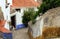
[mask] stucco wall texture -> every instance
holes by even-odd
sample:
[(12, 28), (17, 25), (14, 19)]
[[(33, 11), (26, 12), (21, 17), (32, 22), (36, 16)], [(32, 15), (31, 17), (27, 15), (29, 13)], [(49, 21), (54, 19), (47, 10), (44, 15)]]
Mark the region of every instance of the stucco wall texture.
[[(59, 37), (60, 36), (60, 31), (59, 30), (60, 30), (60, 7), (54, 8), (47, 11), (46, 13), (42, 15), (42, 17), (41, 16), (39, 20), (36, 21), (38, 22), (37, 24), (38, 24), (37, 26), (39, 25), (40, 27), (44, 27), (40, 29), (42, 30), (42, 36), (38, 35), (38, 37), (37, 36), (34, 38), (33, 34), (30, 33), (30, 32), (32, 32), (31, 30), (29, 33), (30, 33), (29, 35), (30, 35), (30, 38), (32, 36), (32, 38), (31, 39), (48, 39), (49, 38), (52, 39), (53, 38), (53, 39), (56, 39), (55, 37)], [(36, 30), (37, 31), (38, 30), (38, 28), (34, 26), (33, 26), (33, 28), (29, 27), (32, 29), (34, 28), (34, 30), (33, 31)], [(41, 21), (43, 19), (42, 23), (43, 22), (43, 25), (42, 26), (39, 25), (41, 23)], [(36, 23), (34, 25), (36, 25)], [(39, 21), (40, 20), (40, 22)], [(41, 31), (39, 33), (41, 32)], [(35, 28), (34, 28), (35, 27)], [(37, 29), (37, 30), (36, 30)], [(38, 33), (38, 32), (37, 32)], [(36, 33), (35, 33), (36, 34)], [(31, 34), (31, 35), (30, 34)], [(54, 38), (53, 38), (54, 37)]]

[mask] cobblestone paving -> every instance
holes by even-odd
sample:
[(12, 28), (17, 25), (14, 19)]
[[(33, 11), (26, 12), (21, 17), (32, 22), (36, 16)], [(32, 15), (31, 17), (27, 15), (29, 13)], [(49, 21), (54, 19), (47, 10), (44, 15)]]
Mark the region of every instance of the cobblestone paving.
[(13, 31), (13, 39), (29, 39), (28, 32), (27, 34), (28, 28), (23, 28), (18, 30)]

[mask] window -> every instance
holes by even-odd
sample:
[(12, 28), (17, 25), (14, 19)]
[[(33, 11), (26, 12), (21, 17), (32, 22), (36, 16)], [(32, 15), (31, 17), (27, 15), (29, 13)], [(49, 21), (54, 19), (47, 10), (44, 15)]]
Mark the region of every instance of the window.
[(17, 11), (21, 12), (21, 9), (14, 9)]

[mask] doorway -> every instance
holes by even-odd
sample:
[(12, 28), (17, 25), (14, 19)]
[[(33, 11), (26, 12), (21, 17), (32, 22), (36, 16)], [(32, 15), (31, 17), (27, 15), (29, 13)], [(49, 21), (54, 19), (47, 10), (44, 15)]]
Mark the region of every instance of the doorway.
[(15, 15), (11, 17), (11, 23), (12, 27), (16, 28), (16, 15)]

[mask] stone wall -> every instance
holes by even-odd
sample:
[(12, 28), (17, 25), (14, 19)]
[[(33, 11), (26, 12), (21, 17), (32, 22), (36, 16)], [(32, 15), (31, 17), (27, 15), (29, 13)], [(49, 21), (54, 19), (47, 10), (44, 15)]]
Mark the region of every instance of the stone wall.
[[(39, 20), (38, 19), (34, 25), (32, 24), (30, 24), (31, 31), (29, 32), (32, 32), (32, 34), (31, 34), (33, 38), (40, 39), (41, 39), (41, 37), (45, 39), (46, 38), (56, 37), (60, 36), (60, 31), (59, 33), (60, 27), (60, 7), (59, 7), (52, 9), (48, 10), (45, 14), (41, 16)], [(33, 33), (33, 32), (34, 32), (35, 33)], [(45, 38), (45, 36), (46, 36), (46, 37)]]

